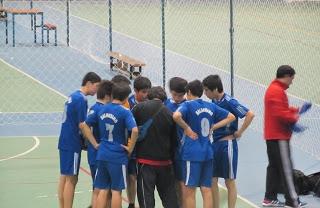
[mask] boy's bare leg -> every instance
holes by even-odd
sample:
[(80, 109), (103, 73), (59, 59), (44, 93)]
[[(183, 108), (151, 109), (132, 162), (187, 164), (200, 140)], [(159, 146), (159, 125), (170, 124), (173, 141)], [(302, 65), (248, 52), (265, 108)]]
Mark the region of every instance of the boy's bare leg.
[(114, 208), (121, 208), (122, 200), (121, 195), (121, 191), (118, 191), (112, 190), (112, 194), (111, 207)]
[(96, 204), (98, 196), (100, 189), (98, 189), (94, 188), (92, 192), (92, 199), (91, 204), (92, 208), (95, 208), (96, 206)]
[(66, 179), (66, 176), (62, 175), (60, 175), (58, 188), (58, 192), (59, 206), (60, 208), (64, 208), (64, 198), (63, 196)]
[(203, 200), (203, 208), (212, 208), (213, 206), (212, 193), (211, 188), (202, 186), (201, 188), (200, 188)]
[(112, 196), (111, 190), (109, 193), (108, 191), (107, 197), (107, 201), (106, 208), (111, 208), (111, 204)]
[(177, 197), (179, 206), (182, 208), (186, 207), (185, 206), (185, 200), (183, 196), (184, 196), (185, 186), (183, 181), (177, 181), (176, 184)]
[(227, 186), (228, 194), (228, 208), (235, 208), (237, 197), (237, 193), (236, 184), (234, 179), (226, 179), (225, 182), (226, 188)]
[(184, 185), (184, 193), (183, 197), (185, 202), (184, 205), (186, 206), (183, 208), (196, 208), (196, 200), (195, 198), (196, 188), (190, 187), (188, 187)]
[(136, 191), (137, 187), (136, 186), (136, 179), (137, 181), (136, 175), (132, 175), (130, 174), (128, 178), (127, 195), (129, 203), (129, 204), (133, 204), (135, 203)]
[(220, 204), (219, 198), (219, 194), (218, 179), (217, 177), (213, 177), (211, 191), (212, 191), (213, 207), (214, 208), (219, 208), (219, 202)]
[(96, 203), (96, 207), (93, 208), (105, 208), (107, 204), (107, 196), (110, 191), (110, 190), (103, 189), (99, 189), (101, 190), (99, 191)]
[(63, 198), (64, 208), (72, 208), (74, 196), (75, 188), (78, 180), (78, 176), (66, 176), (66, 179), (63, 194)]

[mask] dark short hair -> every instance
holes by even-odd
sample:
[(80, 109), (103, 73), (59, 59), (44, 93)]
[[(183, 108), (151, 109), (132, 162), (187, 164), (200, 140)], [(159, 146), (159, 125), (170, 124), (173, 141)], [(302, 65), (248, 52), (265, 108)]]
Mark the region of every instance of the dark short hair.
[(276, 78), (283, 78), (287, 76), (291, 77), (295, 75), (295, 71), (291, 66), (287, 65), (282, 65), (277, 69)]
[(113, 84), (114, 83), (108, 80), (102, 80), (100, 84), (99, 83), (99, 87), (97, 93), (97, 98), (100, 99), (104, 99), (106, 95), (107, 96), (111, 96)]
[(167, 96), (165, 91), (162, 87), (158, 86), (154, 87), (153, 87), (148, 90), (147, 98), (150, 100), (155, 99), (155, 98), (160, 99), (163, 103), (166, 99), (167, 101)]
[(212, 91), (216, 89), (217, 89), (219, 93), (223, 92), (223, 85), (220, 77), (218, 76), (220, 75), (210, 75), (206, 77), (202, 82), (203, 86), (207, 88)]
[(101, 80), (100, 76), (94, 72), (88, 72), (83, 78), (82, 82), (82, 86), (84, 86), (88, 83), (86, 82), (97, 83), (101, 81)]
[(131, 84), (131, 81), (126, 77), (122, 75), (115, 75), (111, 80), (112, 82), (117, 83), (121, 83), (121, 82), (125, 83), (129, 85)]
[(139, 76), (134, 80), (134, 89), (136, 89), (138, 91), (145, 89), (150, 89), (151, 87), (151, 82), (147, 77)]
[(190, 91), (192, 95), (199, 97), (201, 97), (203, 93), (203, 86), (200, 80), (195, 80), (190, 82), (189, 82), (186, 87), (186, 92)]
[(123, 101), (130, 95), (131, 91), (131, 89), (129, 85), (126, 85), (114, 84), (112, 88), (112, 98), (115, 99), (122, 101)]
[(186, 93), (185, 88), (188, 83), (186, 80), (180, 77), (174, 77), (169, 80), (169, 88), (170, 90), (175, 92), (178, 93)]

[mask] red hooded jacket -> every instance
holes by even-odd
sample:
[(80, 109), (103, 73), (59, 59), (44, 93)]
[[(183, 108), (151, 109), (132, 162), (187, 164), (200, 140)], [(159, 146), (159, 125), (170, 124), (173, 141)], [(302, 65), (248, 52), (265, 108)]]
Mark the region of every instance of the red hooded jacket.
[(284, 83), (280, 82), (279, 80), (275, 79), (271, 83), (267, 89), (265, 94), (264, 101), (265, 106), (264, 117), (265, 117), (264, 122), (264, 138), (267, 140), (290, 140), (292, 132), (290, 128), (291, 125), (298, 121), (299, 115), (298, 113), (299, 109), (294, 107), (289, 107), (287, 95), (285, 91), (289, 87)]

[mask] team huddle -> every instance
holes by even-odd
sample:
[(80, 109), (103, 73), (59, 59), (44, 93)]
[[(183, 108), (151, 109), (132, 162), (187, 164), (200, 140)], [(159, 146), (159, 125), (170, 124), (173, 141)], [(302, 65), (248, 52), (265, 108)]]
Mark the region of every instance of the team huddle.
[[(196, 207), (196, 188), (200, 187), (204, 207), (219, 207), (219, 199), (218, 178), (224, 178), (228, 193), (228, 207), (235, 207), (237, 197), (237, 193), (235, 181), (237, 173), (238, 153), (237, 141), (250, 124), (254, 117), (252, 111), (224, 92), (222, 81), (218, 75), (209, 75), (202, 81), (196, 80), (189, 82), (180, 77), (174, 77), (169, 80), (170, 99), (162, 87), (157, 86), (153, 87), (150, 80), (146, 77), (140, 76), (135, 79), (133, 85), (134, 93), (131, 94), (131, 83), (125, 76), (117, 75), (111, 80), (103, 80), (93, 72), (89, 72), (84, 76), (81, 88), (70, 95), (65, 105), (64, 113), (58, 148), (60, 156), (60, 177), (58, 193), (60, 207), (72, 207), (75, 188), (77, 184), (82, 147), (82, 137), (89, 141), (87, 153), (93, 184), (92, 200), (91, 206), (95, 208), (121, 207), (122, 201), (122, 190), (127, 189), (129, 208), (135, 207), (135, 198), (136, 194), (140, 208), (150, 208), (155, 207), (154, 191), (156, 187), (163, 206), (167, 208), (182, 208)], [(97, 94), (97, 101), (88, 111), (87, 96)], [(238, 118), (244, 118), (242, 125), (238, 127)], [(211, 102), (201, 99), (203, 93)]]

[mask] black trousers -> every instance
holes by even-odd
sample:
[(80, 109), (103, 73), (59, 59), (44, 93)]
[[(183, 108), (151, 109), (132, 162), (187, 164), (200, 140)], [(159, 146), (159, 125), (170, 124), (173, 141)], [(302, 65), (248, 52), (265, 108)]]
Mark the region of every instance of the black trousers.
[(285, 197), (287, 203), (292, 204), (296, 204), (297, 206), (298, 200), (298, 196), (295, 189), (293, 175), (293, 166), (291, 157), (290, 146), (289, 140), (266, 140), (268, 160), (269, 162), (267, 169), (266, 180), (266, 188), (265, 197), (266, 199), (275, 200), (277, 199), (277, 194), (279, 189), (282, 184), (284, 185)]
[(138, 163), (137, 166), (138, 167), (137, 172), (137, 195), (140, 208), (154, 208), (155, 206), (154, 192), (156, 187), (158, 192), (164, 208), (178, 208), (178, 205), (175, 186), (175, 180), (174, 173), (172, 165), (164, 166), (154, 166)]

